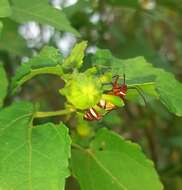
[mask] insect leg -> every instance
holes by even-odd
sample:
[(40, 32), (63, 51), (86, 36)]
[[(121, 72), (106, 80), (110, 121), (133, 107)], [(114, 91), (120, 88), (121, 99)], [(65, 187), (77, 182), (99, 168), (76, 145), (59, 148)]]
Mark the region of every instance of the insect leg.
[(109, 83), (102, 83), (102, 85), (113, 85), (113, 83), (111, 82)]
[(145, 97), (142, 92), (143, 90), (139, 87), (135, 87), (137, 86), (133, 87), (135, 86), (132, 87), (128, 87), (128, 89), (135, 89), (142, 98), (145, 104), (146, 106), (147, 104)]
[(116, 86), (118, 82), (119, 78), (119, 75), (116, 75), (111, 78), (115, 78), (114, 82), (113, 83), (114, 86)]

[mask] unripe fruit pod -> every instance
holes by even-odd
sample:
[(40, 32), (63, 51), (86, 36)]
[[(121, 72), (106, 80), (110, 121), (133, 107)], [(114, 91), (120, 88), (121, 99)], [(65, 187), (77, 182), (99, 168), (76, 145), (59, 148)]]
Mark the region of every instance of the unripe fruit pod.
[(78, 134), (82, 137), (87, 137), (91, 135), (92, 134), (92, 130), (91, 129), (88, 125), (84, 123), (80, 123), (77, 127), (76, 129)]
[(79, 109), (83, 110), (91, 107), (98, 103), (101, 98), (102, 94), (102, 87), (101, 83), (99, 79), (92, 75), (88, 75), (84, 73), (75, 73), (70, 80), (70, 81), (67, 82), (65, 87), (62, 89), (58, 91), (67, 98), (68, 102), (75, 106), (78, 110)]

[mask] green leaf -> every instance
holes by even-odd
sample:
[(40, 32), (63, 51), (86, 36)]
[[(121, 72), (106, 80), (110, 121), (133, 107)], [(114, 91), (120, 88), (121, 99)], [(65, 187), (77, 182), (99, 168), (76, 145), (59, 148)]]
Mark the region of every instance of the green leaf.
[[(123, 60), (115, 58), (111, 54), (108, 50), (99, 50), (93, 58), (93, 62), (100, 70), (105, 69), (105, 71), (110, 70), (113, 75), (118, 75), (122, 78), (123, 74), (127, 75), (126, 76), (126, 83), (130, 87), (139, 87), (144, 92), (144, 96), (146, 95), (160, 100), (170, 112), (174, 113), (178, 116), (182, 116), (182, 107), (181, 103), (182, 91), (182, 84), (175, 79), (173, 75), (161, 69), (153, 67), (153, 65), (147, 62), (143, 57), (139, 57)], [(137, 97), (137, 93), (139, 97), (139, 93), (128, 90), (127, 98), (133, 98)]]
[(40, 23), (41, 24), (47, 24), (52, 26), (59, 30), (63, 31), (70, 32), (79, 37), (80, 35), (70, 24), (69, 20), (68, 20), (63, 12), (63, 11), (56, 9), (49, 5), (48, 1), (41, 1), (31, 0), (27, 1), (21, 0), (12, 0), (12, 13), (11, 18), (16, 21), (20, 23), (23, 23), (28, 21), (32, 21), (32, 20)]
[(159, 190), (163, 189), (162, 185), (151, 161), (147, 159), (141, 151), (140, 147), (136, 144), (126, 141), (118, 135), (105, 129), (101, 129), (97, 134), (95, 139), (91, 144), (90, 148), (86, 150), (82, 148), (73, 149), (72, 154), (71, 164), (73, 172), (80, 184), (82, 190), (121, 190)]
[(155, 76), (154, 71), (155, 69), (152, 64), (149, 63), (141, 56), (135, 58), (125, 59), (119, 59), (113, 56), (109, 50), (103, 50), (99, 49), (93, 57), (92, 60), (93, 64), (98, 67), (102, 69), (109, 70), (111, 71), (113, 75), (119, 75), (122, 79), (124, 73), (126, 76), (126, 82), (133, 82), (130, 80), (135, 80), (133, 81), (135, 84), (139, 84), (155, 81), (155, 77), (151, 78), (151, 74)]
[[(139, 79), (143, 78), (145, 80), (146, 80), (146, 77), (151, 76), (149, 75), (154, 74), (154, 69), (153, 65), (147, 62), (144, 58), (144, 57), (139, 56), (139, 57), (122, 60), (117, 59), (115, 60), (113, 70), (114, 74), (118, 74), (125, 73), (126, 75), (126, 79), (132, 79), (139, 78)], [(119, 65), (117, 66), (118, 63), (123, 66), (118, 67), (120, 66)], [(151, 82), (151, 78), (148, 79), (149, 82)], [(143, 82), (147, 83), (146, 82), (148, 81), (144, 81)], [(155, 78), (152, 80), (155, 81)], [(142, 81), (142, 80), (141, 80), (140, 84)]]
[(6, 73), (4, 69), (2, 64), (0, 62), (0, 108), (3, 104), (3, 101), (7, 93), (8, 81), (6, 75)]
[(7, 51), (12, 54), (16, 55), (25, 56), (25, 55), (29, 55), (30, 53), (29, 49), (27, 48), (26, 41), (22, 38), (18, 32), (18, 25), (13, 21), (9, 19), (2, 19), (3, 25), (3, 29), (0, 35), (0, 50)]
[(15, 75), (12, 79), (11, 88), (12, 92), (15, 92), (16, 89), (22, 85), (28, 80), (29, 80), (35, 76), (42, 74), (52, 74), (60, 76), (63, 74), (61, 66), (63, 59), (63, 57), (61, 53), (56, 49), (52, 47), (47, 46), (43, 48), (39, 55), (38, 55), (31, 59), (27, 62), (22, 64), (17, 70)]
[[(127, 93), (126, 98), (128, 100), (135, 101), (137, 103), (138, 101), (141, 105), (145, 105), (145, 101), (150, 102), (151, 100), (153, 105), (153, 101), (152, 100), (157, 99), (159, 99), (159, 95), (156, 91), (155, 83), (148, 83), (144, 84), (146, 83), (143, 84), (131, 85), (137, 87), (133, 89), (129, 89)], [(139, 93), (140, 91), (140, 95)], [(130, 85), (129, 86), (130, 88)], [(145, 100), (144, 99), (145, 97)]]
[(169, 111), (176, 114), (178, 116), (182, 116), (182, 84), (176, 80), (174, 76), (172, 74), (165, 72), (162, 70), (159, 74), (157, 79), (156, 86), (157, 91), (160, 97), (161, 102), (167, 107)]
[(66, 84), (64, 88), (60, 90), (60, 93), (66, 96), (67, 100), (77, 108), (83, 110), (91, 107), (97, 104), (101, 98), (102, 92), (102, 87), (101, 83), (97, 78), (92, 75), (88, 75), (85, 73), (74, 73), (70, 79), (66, 82)]
[(8, 0), (0, 0), (0, 17), (5, 17), (10, 16), (11, 12), (11, 8), (10, 8)]
[[(142, 57), (138, 57), (124, 60), (118, 59), (112, 56), (109, 50), (98, 50), (94, 56), (92, 61), (96, 67), (102, 71), (106, 72), (110, 71), (111, 72), (113, 76), (119, 75), (120, 77), (119, 83), (122, 84), (123, 82), (123, 76), (125, 73), (126, 80), (126, 84), (130, 87), (136, 87), (142, 90), (145, 96), (146, 95), (153, 96), (157, 99), (158, 95), (155, 89), (155, 82), (156, 78), (155, 74), (155, 68), (150, 64)], [(131, 99), (129, 98), (135, 99), (135, 97), (140, 97), (139, 93), (135, 90), (135, 92), (132, 88), (132, 90), (129, 89), (127, 93), (127, 97), (125, 97)], [(129, 95), (132, 94), (132, 96)]]
[(68, 165), (68, 160), (70, 156), (70, 144), (71, 142), (68, 133), (68, 129), (62, 124), (56, 124), (49, 123), (32, 127), (32, 119), (34, 112), (34, 107), (30, 103), (20, 102), (22, 103), (17, 103), (5, 109), (0, 112), (0, 184), (1, 189), (11, 190), (12, 189), (17, 190), (52, 189), (57, 190), (64, 189), (65, 182), (65, 178), (69, 176)]
[(85, 41), (83, 41), (79, 43), (75, 45), (75, 46), (72, 50), (70, 54), (65, 60), (63, 66), (63, 67), (67, 69), (80, 68), (82, 65), (84, 56), (84, 52), (87, 46), (87, 42)]

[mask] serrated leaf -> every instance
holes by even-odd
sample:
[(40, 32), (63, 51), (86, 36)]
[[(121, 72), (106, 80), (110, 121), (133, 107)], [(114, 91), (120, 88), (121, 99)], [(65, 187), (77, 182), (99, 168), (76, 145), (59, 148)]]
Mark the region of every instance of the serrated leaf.
[(69, 69), (80, 68), (82, 65), (84, 56), (84, 52), (87, 46), (87, 42), (85, 41), (83, 41), (79, 43), (75, 45), (75, 46), (72, 50), (70, 54), (65, 60), (63, 66), (64, 68)]
[(52, 189), (57, 190), (64, 189), (65, 182), (65, 178), (69, 176), (68, 165), (68, 160), (70, 156), (70, 139), (68, 133), (68, 129), (62, 124), (54, 125), (56, 124), (49, 123), (32, 127), (32, 119), (34, 112), (34, 107), (30, 103), (20, 102), (22, 103), (17, 103), (5, 109), (0, 112), (0, 184), (1, 189), (11, 190), (12, 189), (17, 190)]
[(50, 6), (48, 1), (41, 1), (31, 0), (27, 1), (21, 0), (12, 0), (12, 13), (11, 18), (16, 21), (20, 23), (23, 23), (29, 21), (33, 21), (31, 20), (38, 22), (42, 24), (47, 24), (52, 26), (59, 30), (63, 31), (70, 32), (79, 37), (80, 35), (71, 25), (69, 21), (66, 17), (62, 10), (59, 10)]
[(11, 15), (11, 9), (9, 3), (9, 1), (7, 0), (0, 0), (0, 17), (6, 17)]
[(26, 41), (22, 38), (18, 32), (18, 27), (17, 23), (9, 19), (2, 19), (3, 25), (3, 29), (0, 35), (0, 50), (7, 51), (12, 54), (17, 55), (23, 56), (31, 54), (30, 53), (30, 52), (28, 48), (27, 49)]
[(126, 81), (131, 83), (132, 81), (133, 80), (134, 80), (133, 83), (138, 84), (143, 84), (145, 81), (145, 83), (155, 81), (155, 77), (151, 78), (153, 74), (153, 65), (149, 63), (141, 56), (135, 58), (125, 59), (119, 59), (114, 57), (109, 50), (103, 50), (99, 49), (93, 57), (92, 60), (93, 64), (102, 69), (109, 70), (111, 71), (113, 75), (119, 75), (121, 79), (122, 78), (124, 73), (126, 77)]
[(72, 157), (71, 162), (73, 171), (80, 184), (82, 190), (133, 190), (141, 190), (145, 189), (150, 190), (162, 190), (163, 188), (158, 176), (155, 170), (152, 162), (147, 159), (141, 151), (140, 147), (137, 145), (128, 141), (126, 141), (118, 135), (105, 129), (101, 129), (97, 134), (95, 139), (91, 144), (90, 149), (86, 150), (81, 148), (79, 149), (74, 149), (72, 152)]
[(87, 73), (74, 73), (71, 77), (66, 83), (65, 87), (59, 91), (62, 95), (66, 96), (66, 97), (68, 101), (69, 102), (77, 108), (83, 110), (91, 107), (97, 104), (101, 98), (102, 92), (102, 87), (101, 83), (97, 78), (92, 75), (88, 75)]
[(4, 69), (2, 64), (0, 62), (0, 107), (2, 107), (3, 103), (3, 101), (7, 93), (8, 83), (8, 82), (5, 70)]
[(22, 85), (28, 80), (29, 80), (35, 76), (42, 74), (52, 74), (60, 76), (63, 74), (61, 66), (63, 59), (63, 57), (61, 53), (56, 49), (52, 47), (47, 46), (43, 48), (39, 55), (38, 55), (31, 59), (27, 62), (22, 64), (17, 70), (15, 75), (12, 79), (11, 88), (12, 92), (15, 92), (16, 89)]
[[(131, 87), (133, 86), (141, 88), (146, 95), (157, 99), (159, 98), (162, 103), (167, 107), (169, 111), (177, 115), (178, 116), (182, 116), (182, 105), (180, 104), (182, 95), (182, 84), (175, 79), (173, 75), (167, 72), (162, 69), (155, 68), (152, 64), (148, 63), (143, 57), (139, 57), (123, 60), (115, 58), (111, 54), (108, 50), (99, 50), (93, 58), (93, 62), (98, 68), (105, 69), (106, 71), (110, 70), (113, 75), (118, 75), (122, 77), (124, 73), (126, 76), (126, 84)], [(131, 99), (132, 95), (134, 98), (140, 95), (136, 92), (132, 92), (128, 90), (128, 94)], [(152, 80), (151, 76), (155, 76)]]
[[(153, 74), (154, 69), (152, 64), (148, 63), (144, 58), (144, 57), (139, 56), (139, 57), (127, 59), (125, 60), (116, 59), (116, 62), (115, 60), (113, 70), (114, 74), (118, 74), (125, 73), (126, 77), (126, 79), (129, 78), (129, 79), (138, 78), (143, 78), (147, 83), (146, 78), (146, 77), (151, 76), (149, 75)], [(118, 63), (120, 63), (121, 67), (117, 66)], [(149, 82), (151, 82), (151, 79), (149, 79)], [(155, 81), (155, 77), (154, 80), (152, 81)]]
[(174, 76), (172, 74), (162, 71), (161, 71), (157, 79), (156, 86), (157, 91), (160, 97), (161, 102), (168, 108), (168, 110), (174, 113), (178, 116), (182, 116), (182, 84), (176, 80)]
[[(123, 76), (125, 73), (126, 80), (126, 84), (127, 84), (129, 88), (133, 87), (141, 89), (145, 96), (149, 95), (156, 98), (158, 97), (158, 95), (155, 89), (155, 83), (156, 77), (154, 71), (155, 70), (151, 64), (147, 63), (145, 59), (143, 57), (139, 57), (123, 60), (116, 58), (111, 55), (110, 51), (106, 50), (98, 50), (98, 53), (97, 51), (95, 56), (94, 54), (93, 61), (94, 65), (102, 70), (102, 69), (106, 72), (110, 71), (111, 72), (113, 76), (119, 75), (120, 78), (119, 83), (122, 84), (123, 82)], [(136, 91), (128, 89), (126, 98), (129, 98), (130, 100), (141, 99), (140, 94)]]

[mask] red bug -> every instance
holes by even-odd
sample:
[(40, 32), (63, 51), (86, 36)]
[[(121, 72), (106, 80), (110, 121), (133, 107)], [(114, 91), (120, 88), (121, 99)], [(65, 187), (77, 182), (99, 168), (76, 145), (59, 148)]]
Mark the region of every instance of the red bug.
[[(125, 97), (128, 89), (133, 89), (137, 90), (137, 91), (143, 99), (146, 105), (146, 103), (145, 98), (138, 88), (133, 86), (134, 87), (129, 87), (126, 85), (125, 74), (123, 76), (123, 84), (119, 85), (118, 83), (119, 77), (119, 75), (114, 76), (115, 78), (114, 82), (112, 83), (112, 87), (111, 91), (107, 92), (107, 94), (108, 94), (120, 97), (123, 101), (125, 101)], [(93, 107), (87, 110), (84, 115), (84, 119), (89, 121), (98, 120), (102, 119), (103, 115), (99, 113), (98, 113)], [(117, 108), (118, 107), (110, 102), (106, 102), (105, 100), (101, 99), (97, 105), (98, 106), (103, 109), (107, 111), (107, 113)]]

